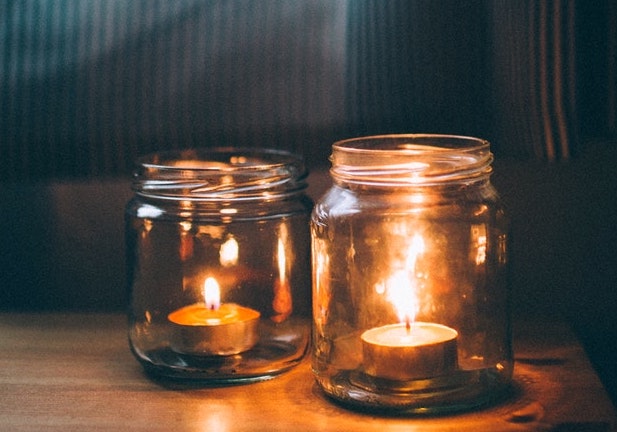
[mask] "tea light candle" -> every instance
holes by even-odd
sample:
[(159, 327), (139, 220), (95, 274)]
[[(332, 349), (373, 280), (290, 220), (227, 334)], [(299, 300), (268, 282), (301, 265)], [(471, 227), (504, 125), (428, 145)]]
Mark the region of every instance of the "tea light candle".
[(209, 277), (204, 284), (204, 294), (205, 302), (189, 305), (176, 310), (168, 315), (168, 319), (172, 325), (172, 333), (170, 337), (170, 345), (174, 351), (185, 354), (205, 356), (221, 356), (237, 354), (251, 349), (259, 340), (258, 327), (260, 315), (258, 311), (232, 303), (220, 304), (220, 289), (216, 279)]
[(367, 374), (375, 377), (400, 381), (429, 378), (447, 374), (457, 369), (457, 331), (449, 327), (440, 324), (421, 322), (402, 323), (373, 328), (366, 331), (361, 335), (364, 365), (364, 369)]
[(386, 379), (402, 381), (435, 377), (447, 374), (457, 369), (458, 362), (457, 345), (458, 331), (443, 325), (424, 322), (415, 322), (414, 319), (419, 309), (417, 291), (419, 287), (422, 272), (417, 268), (418, 258), (425, 252), (425, 241), (419, 233), (411, 237), (403, 270), (396, 271), (388, 278), (380, 292), (384, 291), (388, 299), (396, 310), (401, 323), (368, 329), (361, 336), (365, 372), (369, 375)]

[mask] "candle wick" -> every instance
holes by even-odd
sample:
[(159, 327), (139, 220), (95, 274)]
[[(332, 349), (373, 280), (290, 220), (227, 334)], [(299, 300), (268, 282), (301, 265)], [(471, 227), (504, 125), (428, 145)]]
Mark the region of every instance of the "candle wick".
[(215, 303), (211, 303), (210, 306), (210, 310), (213, 311), (217, 309)]
[(405, 326), (407, 333), (410, 333), (411, 329), (411, 325), (410, 320), (408, 316), (406, 316), (405, 322)]

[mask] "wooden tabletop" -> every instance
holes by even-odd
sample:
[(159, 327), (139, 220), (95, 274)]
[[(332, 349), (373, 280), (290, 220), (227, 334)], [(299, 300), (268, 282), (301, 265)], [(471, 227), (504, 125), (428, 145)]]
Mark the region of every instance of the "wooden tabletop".
[(184, 388), (155, 382), (146, 377), (130, 352), (126, 340), (126, 318), (117, 314), (35, 314), (1, 313), (0, 318), (0, 431), (96, 430), (131, 431), (135, 430), (162, 431), (313, 431), (317, 430), (356, 431), (521, 431), (534, 430), (573, 431), (612, 431), (616, 424), (615, 411), (581, 347), (566, 325), (559, 321), (542, 322), (518, 320), (515, 325), (515, 383), (512, 397), (501, 404), (478, 411), (446, 417), (408, 418), (381, 417), (347, 410), (327, 400), (314, 383), (308, 360), (291, 371), (272, 380), (239, 386), (210, 388)]

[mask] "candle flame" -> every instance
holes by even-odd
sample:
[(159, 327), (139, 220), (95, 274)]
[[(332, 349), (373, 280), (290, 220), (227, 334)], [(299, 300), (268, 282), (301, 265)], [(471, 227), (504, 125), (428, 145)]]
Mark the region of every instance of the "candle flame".
[(421, 235), (415, 234), (410, 245), (408, 250), (404, 269), (397, 271), (388, 278), (385, 285), (388, 300), (393, 304), (396, 310), (400, 321), (406, 323), (406, 328), (410, 329), (411, 325), (415, 318), (419, 310), (418, 293), (417, 294), (418, 283), (416, 275), (416, 267), (417, 259), (425, 250), (425, 244)]
[(233, 237), (231, 237), (221, 245), (219, 252), (219, 260), (220, 264), (224, 267), (228, 267), (237, 264), (238, 260), (239, 252), (239, 246), (237, 240)]
[(220, 288), (218, 283), (215, 278), (211, 277), (207, 277), (204, 283), (204, 298), (207, 309), (215, 310), (220, 307)]
[(396, 271), (386, 282), (386, 291), (388, 300), (393, 304), (397, 312), (400, 322), (410, 322), (414, 320), (419, 308), (417, 300), (417, 295), (415, 291), (415, 285), (409, 277), (408, 273), (404, 271)]

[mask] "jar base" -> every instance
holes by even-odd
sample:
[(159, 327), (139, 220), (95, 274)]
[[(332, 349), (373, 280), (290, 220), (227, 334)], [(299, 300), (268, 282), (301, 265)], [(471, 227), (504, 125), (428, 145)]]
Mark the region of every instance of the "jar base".
[(459, 371), (445, 376), (427, 379), (406, 381), (397, 381), (374, 378), (358, 370), (343, 370), (328, 379), (317, 377), (318, 384), (329, 398), (349, 409), (377, 413), (397, 415), (441, 415), (473, 410), (496, 404), (507, 399), (512, 392), (509, 379), (491, 368), (471, 371)]
[(226, 356), (199, 356), (179, 353), (167, 347), (152, 350), (142, 353), (134, 353), (147, 374), (157, 380), (170, 380), (180, 382), (190, 382), (203, 385), (227, 385), (248, 383), (267, 380), (287, 371), (297, 365), (302, 359), (304, 355), (303, 351), (298, 352), (298, 345), (278, 343), (277, 344), (259, 345), (251, 350), (238, 354)]

